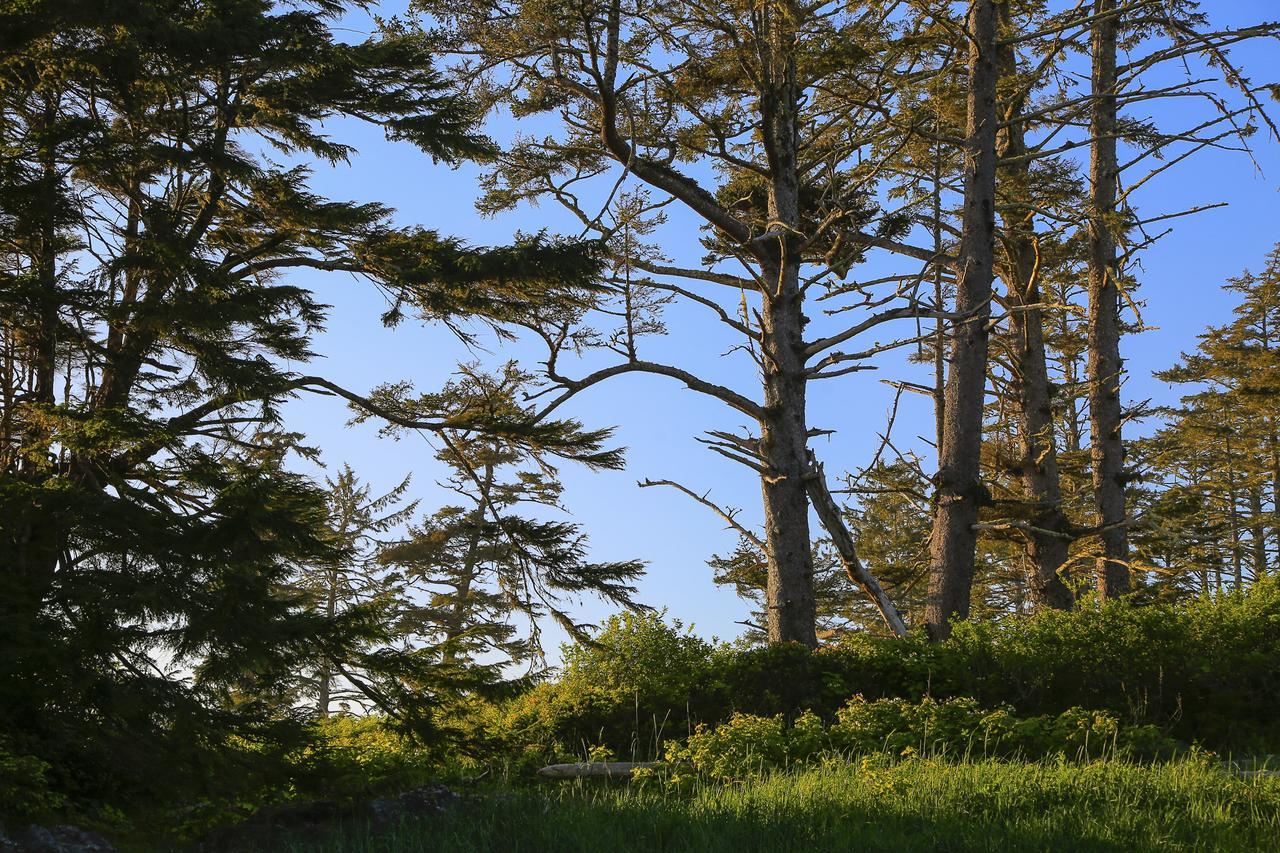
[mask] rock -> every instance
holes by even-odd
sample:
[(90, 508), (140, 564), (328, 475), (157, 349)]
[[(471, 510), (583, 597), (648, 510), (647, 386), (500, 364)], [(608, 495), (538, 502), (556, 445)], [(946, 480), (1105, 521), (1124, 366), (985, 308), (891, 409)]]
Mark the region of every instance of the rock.
[(387, 823), (402, 819), (440, 813), (461, 803), (463, 797), (443, 785), (436, 784), (425, 786), (402, 793), (394, 797), (379, 798), (370, 802), (368, 806), (371, 818), (378, 823)]
[(65, 825), (50, 827), (31, 825), (11, 837), (0, 834), (0, 851), (19, 850), (31, 853), (116, 853), (116, 848), (100, 835), (73, 826)]
[(461, 803), (464, 798), (442, 785), (426, 785), (394, 796), (378, 798), (366, 803), (352, 805), (330, 801), (306, 801), (263, 809), (240, 823), (214, 832), (198, 846), (203, 851), (267, 850), (286, 839), (292, 842), (303, 840), (317, 841), (330, 837), (338, 826), (364, 822), (379, 826), (391, 825), (402, 820), (438, 814)]
[(266, 850), (283, 844), (285, 839), (296, 840), (317, 840), (331, 833), (333, 828), (349, 818), (362, 816), (359, 808), (332, 801), (319, 800), (290, 803), (261, 809), (240, 823), (218, 829), (209, 834), (197, 847), (203, 851), (215, 851)]

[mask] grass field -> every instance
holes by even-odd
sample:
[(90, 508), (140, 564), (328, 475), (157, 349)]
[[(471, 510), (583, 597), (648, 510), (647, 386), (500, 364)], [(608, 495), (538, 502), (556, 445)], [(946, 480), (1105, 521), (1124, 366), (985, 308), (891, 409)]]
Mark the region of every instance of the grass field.
[(352, 826), (322, 842), (296, 843), (294, 850), (395, 851), (697, 851), (744, 853), (748, 851), (1124, 851), (1167, 850), (1280, 851), (1280, 779), (1264, 776), (1243, 779), (1203, 760), (1144, 767), (1117, 761), (1088, 764), (904, 761), (833, 764), (737, 784), (627, 787), (564, 783), (532, 790), (484, 795), (440, 816), (379, 831)]

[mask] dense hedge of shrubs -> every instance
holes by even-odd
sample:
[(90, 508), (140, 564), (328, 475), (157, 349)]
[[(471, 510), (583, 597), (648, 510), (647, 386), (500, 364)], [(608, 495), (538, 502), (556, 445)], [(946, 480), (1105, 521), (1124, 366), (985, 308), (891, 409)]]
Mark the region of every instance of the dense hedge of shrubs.
[(1153, 726), (1123, 725), (1112, 715), (1074, 708), (1057, 715), (1019, 718), (1006, 709), (986, 710), (971, 698), (958, 698), (939, 701), (929, 698), (916, 702), (900, 699), (866, 700), (856, 696), (827, 723), (809, 711), (789, 723), (782, 714), (770, 717), (734, 713), (728, 721), (712, 728), (702, 724), (684, 741), (668, 742), (663, 762), (675, 773), (693, 773), (719, 780), (736, 780), (777, 769), (852, 756), (884, 755), (894, 757), (1013, 758), (1031, 760), (1055, 757), (1077, 760), (1117, 756), (1138, 759), (1169, 758), (1183, 750)]
[(705, 641), (656, 614), (626, 614), (610, 619), (594, 644), (568, 647), (561, 676), (489, 711), (483, 727), (491, 750), (529, 763), (581, 753), (601, 744), (623, 758), (660, 756), (665, 741), (690, 736), (699, 724), (716, 725), (738, 714), (794, 720), (807, 711), (830, 723), (853, 696), (874, 699), (972, 698), (982, 708), (1006, 708), (1020, 717), (1057, 716), (1079, 707), (1102, 713), (1127, 726), (1150, 725), (1171, 738), (1217, 751), (1280, 753), (1280, 581), (1267, 578), (1246, 594), (1167, 605), (1133, 606), (1120, 602), (993, 623), (962, 624), (946, 644), (930, 644), (920, 633), (901, 639), (856, 634), (813, 653), (800, 646), (742, 648)]

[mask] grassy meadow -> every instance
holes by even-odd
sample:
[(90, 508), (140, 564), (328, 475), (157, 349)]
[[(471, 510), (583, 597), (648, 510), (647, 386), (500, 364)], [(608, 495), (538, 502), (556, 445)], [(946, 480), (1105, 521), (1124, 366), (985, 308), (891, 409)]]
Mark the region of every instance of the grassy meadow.
[(364, 826), (347, 826), (327, 838), (295, 839), (282, 847), (296, 851), (387, 851), (686, 851), (740, 853), (751, 851), (1145, 851), (1190, 850), (1253, 851), (1280, 850), (1280, 778), (1265, 775), (1241, 776), (1203, 758), (1151, 765), (1109, 760), (1092, 763), (944, 762), (917, 758), (894, 761), (876, 758), (779, 772), (729, 785), (667, 779), (629, 785), (568, 782), (531, 789), (483, 793), (440, 815), (376, 831)]

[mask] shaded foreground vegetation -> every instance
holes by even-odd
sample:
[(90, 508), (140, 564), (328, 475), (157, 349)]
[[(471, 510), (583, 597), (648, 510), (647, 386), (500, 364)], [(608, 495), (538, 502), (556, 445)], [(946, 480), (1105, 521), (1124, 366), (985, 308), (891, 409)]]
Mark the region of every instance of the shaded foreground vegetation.
[[(297, 739), (282, 748), (266, 736), (187, 746), (207, 773), (174, 766), (164, 790), (108, 786), (128, 773), (130, 752), (77, 774), (37, 758), (51, 747), (10, 736), (0, 742), (0, 794), (9, 813), (24, 821), (69, 820), (149, 844), (180, 845), (267, 808), (309, 800), (351, 805), (440, 780), (464, 789), (478, 779), (504, 793), (493, 802), (485, 795), (404, 843), (466, 850), (528, 823), (522, 838), (536, 850), (541, 837), (650, 839), (655, 849), (679, 849), (685, 838), (761, 839), (755, 849), (773, 849), (770, 834), (824, 845), (871, 832), (862, 825), (883, 812), (874, 839), (887, 847), (900, 835), (929, 846), (931, 837), (961, 839), (945, 849), (972, 849), (992, 838), (1039, 849), (1058, 842), (1054, 827), (1102, 846), (1170, 838), (1187, 845), (1200, 834), (1223, 850), (1276, 829), (1280, 803), (1276, 780), (1238, 780), (1221, 769), (1228, 760), (1280, 754), (1280, 723), (1273, 698), (1280, 692), (1280, 584), (1269, 578), (1243, 593), (1191, 602), (1134, 607), (1123, 601), (995, 623), (964, 623), (947, 642), (859, 635), (814, 652), (801, 646), (746, 647), (707, 641), (653, 613), (615, 617), (589, 642), (565, 647), (563, 670), (554, 678), (424, 706), (434, 735), (418, 738), (388, 717), (340, 715), (301, 725)], [(588, 759), (662, 759), (665, 764), (627, 789), (566, 788), (526, 790), (536, 766)]]
[(1082, 766), (1068, 763), (943, 763), (925, 759), (864, 759), (861, 763), (833, 764), (732, 785), (662, 786), (656, 783), (622, 788), (572, 784), (510, 797), (485, 798), (442, 816), (376, 833), (352, 826), (323, 843), (297, 843), (292, 849), (380, 851), (435, 850), (574, 851), (617, 850), (705, 851), (872, 850), (1098, 850), (1280, 850), (1280, 778), (1236, 778), (1213, 764), (1193, 760), (1148, 767), (1111, 760)]
[[(793, 719), (808, 710), (829, 721), (856, 695), (869, 699), (973, 698), (983, 709), (1007, 708), (1021, 718), (1056, 716), (1079, 708), (1104, 713), (1130, 728), (1152, 726), (1163, 736), (1223, 753), (1280, 753), (1280, 719), (1273, 698), (1280, 693), (1280, 583), (1268, 578), (1242, 594), (1138, 607), (1119, 602), (1067, 612), (1047, 611), (1033, 617), (961, 624), (949, 641), (935, 645), (920, 632), (898, 639), (855, 633), (813, 652), (796, 645), (745, 648), (707, 642), (652, 615), (623, 615), (610, 621), (591, 644), (566, 648), (564, 674), (512, 699), (468, 711), (467, 730), (502, 758), (530, 763), (579, 756), (590, 746), (603, 746), (624, 759), (660, 756), (662, 740), (686, 737), (698, 724), (717, 725), (736, 713)], [(1074, 754), (1072, 744), (1051, 744)]]

